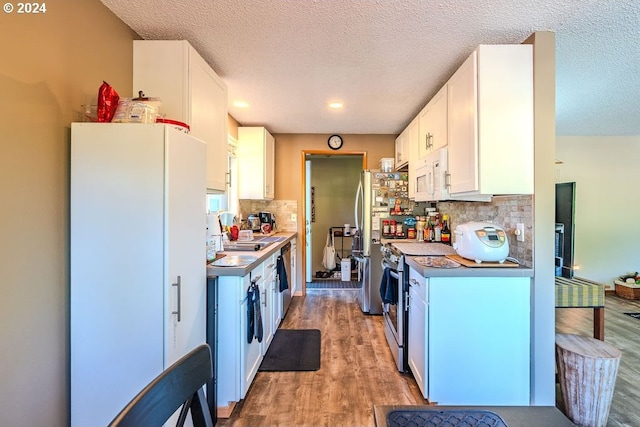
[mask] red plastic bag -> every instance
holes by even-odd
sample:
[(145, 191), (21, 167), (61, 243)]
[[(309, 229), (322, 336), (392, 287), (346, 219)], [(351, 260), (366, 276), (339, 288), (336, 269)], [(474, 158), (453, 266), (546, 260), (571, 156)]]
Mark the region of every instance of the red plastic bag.
[(98, 94), (97, 121), (100, 122), (111, 122), (112, 119), (118, 106), (119, 96), (115, 89), (106, 82), (102, 81), (104, 83), (100, 86)]

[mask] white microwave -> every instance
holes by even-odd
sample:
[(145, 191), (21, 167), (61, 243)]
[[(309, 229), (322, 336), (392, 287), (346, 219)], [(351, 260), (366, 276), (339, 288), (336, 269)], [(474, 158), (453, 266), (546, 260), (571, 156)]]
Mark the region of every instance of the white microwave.
[(416, 169), (415, 184), (415, 201), (430, 201), (447, 200), (451, 198), (448, 189), (448, 159), (447, 148), (443, 147), (429, 154), (426, 159), (424, 164)]

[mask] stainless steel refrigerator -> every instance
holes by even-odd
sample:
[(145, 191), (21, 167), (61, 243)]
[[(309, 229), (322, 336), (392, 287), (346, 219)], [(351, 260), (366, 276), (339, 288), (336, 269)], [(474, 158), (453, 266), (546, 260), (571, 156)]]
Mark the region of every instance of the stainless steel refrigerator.
[(361, 283), (360, 305), (363, 312), (371, 314), (382, 314), (382, 302), (380, 292), (380, 285), (383, 271), (382, 264), (381, 242), (382, 232), (382, 220), (397, 214), (404, 214), (411, 209), (410, 202), (408, 198), (408, 187), (407, 174), (398, 172), (384, 172), (372, 170), (364, 170), (361, 175), (355, 198), (354, 215), (355, 230), (354, 235), (352, 253), (358, 264), (358, 276)]

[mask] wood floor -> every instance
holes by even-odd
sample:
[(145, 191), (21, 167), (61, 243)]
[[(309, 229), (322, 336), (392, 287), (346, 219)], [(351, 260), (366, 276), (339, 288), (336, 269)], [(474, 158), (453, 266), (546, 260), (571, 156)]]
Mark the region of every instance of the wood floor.
[[(230, 419), (219, 419), (217, 426), (374, 426), (373, 405), (407, 405), (426, 404), (412, 376), (398, 373), (385, 339), (381, 316), (362, 315), (356, 299), (358, 290), (344, 289), (308, 290), (306, 297), (294, 297), (290, 309), (280, 328), (297, 329), (320, 329), (322, 336), (321, 370), (313, 372), (259, 372), (245, 399), (235, 409)], [(605, 340), (621, 350), (622, 357), (607, 427), (640, 427), (640, 416), (637, 410), (640, 400), (640, 322), (622, 313), (627, 312), (640, 312), (640, 301), (631, 301), (607, 295), (605, 315)], [(556, 309), (556, 332), (592, 334), (592, 309)]]
[[(611, 407), (607, 427), (640, 427), (640, 385), (640, 321), (624, 314), (626, 312), (640, 312), (640, 300), (628, 300), (612, 295), (606, 295), (605, 300), (605, 341), (619, 349), (622, 354)], [(593, 332), (592, 327), (593, 309), (569, 309), (556, 309), (556, 331), (560, 333), (577, 333), (592, 336)]]
[(344, 289), (318, 290), (307, 290), (307, 297), (294, 297), (286, 317), (280, 327), (287, 329), (320, 329), (322, 338), (320, 370), (312, 372), (258, 372), (246, 398), (236, 408), (229, 419), (220, 419), (217, 426), (375, 426), (373, 405), (400, 404), (398, 405), (425, 404), (413, 377), (398, 372), (384, 336), (382, 316), (371, 316), (362, 314), (356, 299), (358, 290)]

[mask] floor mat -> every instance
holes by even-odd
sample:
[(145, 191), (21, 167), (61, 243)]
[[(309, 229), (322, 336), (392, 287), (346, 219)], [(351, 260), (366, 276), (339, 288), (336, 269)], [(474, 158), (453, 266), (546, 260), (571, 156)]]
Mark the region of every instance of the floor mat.
[(507, 427), (503, 419), (497, 414), (490, 411), (482, 410), (435, 410), (398, 410), (390, 412), (387, 416), (387, 425), (390, 427), (434, 427), (438, 426), (455, 427)]
[(320, 330), (314, 329), (278, 329), (269, 348), (266, 353), (258, 371), (317, 371), (320, 367), (320, 351), (321, 337)]
[(624, 314), (634, 318), (636, 319), (640, 319), (640, 313), (635, 312), (632, 312), (628, 313), (624, 313)]
[(318, 280), (306, 284), (306, 289), (357, 289), (361, 287), (360, 282), (356, 281), (350, 281), (328, 280)]

